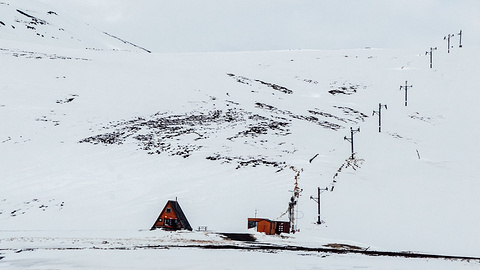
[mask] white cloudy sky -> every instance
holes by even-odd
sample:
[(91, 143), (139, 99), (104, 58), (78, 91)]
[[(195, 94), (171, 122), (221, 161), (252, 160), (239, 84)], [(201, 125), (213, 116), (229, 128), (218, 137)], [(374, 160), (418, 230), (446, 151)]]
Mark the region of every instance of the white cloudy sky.
[[(334, 49), (371, 47), (382, 48), (394, 48), (444, 46), (443, 37), (448, 34), (458, 33), (461, 28), (464, 33), (462, 41), (464, 45), (480, 47), (480, 0), (236, 0), (70, 0), (42, 0), (48, 3), (81, 18), (100, 29), (112, 33), (139, 45), (158, 52), (225, 51), (253, 50), (306, 49)], [(457, 46), (458, 39), (453, 40)]]

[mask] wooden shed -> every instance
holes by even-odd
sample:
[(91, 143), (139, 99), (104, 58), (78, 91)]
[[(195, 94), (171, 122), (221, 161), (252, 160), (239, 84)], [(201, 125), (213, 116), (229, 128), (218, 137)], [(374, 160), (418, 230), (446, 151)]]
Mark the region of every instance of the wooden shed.
[(183, 229), (192, 231), (192, 228), (189, 223), (178, 202), (178, 201), (169, 200), (159, 215), (151, 229), (152, 230), (159, 228), (170, 230), (178, 230)]
[(248, 229), (257, 227), (257, 232), (262, 232), (268, 235), (271, 235), (283, 233), (289, 233), (290, 231), (290, 222), (286, 221), (274, 221), (264, 218), (248, 218)]

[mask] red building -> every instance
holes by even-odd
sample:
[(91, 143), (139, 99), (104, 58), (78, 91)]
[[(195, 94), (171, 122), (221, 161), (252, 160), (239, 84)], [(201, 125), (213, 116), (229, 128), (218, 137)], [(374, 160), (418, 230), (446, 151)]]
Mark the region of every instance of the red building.
[(159, 215), (151, 229), (152, 230), (159, 228), (170, 230), (178, 230), (183, 229), (192, 231), (192, 228), (189, 223), (178, 202), (177, 201), (169, 200)]
[(289, 233), (290, 231), (290, 222), (286, 221), (273, 221), (268, 219), (262, 218), (248, 218), (248, 229), (256, 227), (258, 232), (262, 232), (268, 235), (271, 235), (283, 233)]

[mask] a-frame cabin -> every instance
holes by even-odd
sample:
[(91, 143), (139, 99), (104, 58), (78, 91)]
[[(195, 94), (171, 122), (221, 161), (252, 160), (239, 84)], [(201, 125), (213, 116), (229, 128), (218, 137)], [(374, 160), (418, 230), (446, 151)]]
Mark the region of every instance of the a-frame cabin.
[(178, 230), (183, 229), (192, 231), (192, 228), (189, 223), (178, 202), (178, 201), (169, 200), (156, 220), (154, 224), (151, 229), (152, 230), (159, 228), (170, 230)]

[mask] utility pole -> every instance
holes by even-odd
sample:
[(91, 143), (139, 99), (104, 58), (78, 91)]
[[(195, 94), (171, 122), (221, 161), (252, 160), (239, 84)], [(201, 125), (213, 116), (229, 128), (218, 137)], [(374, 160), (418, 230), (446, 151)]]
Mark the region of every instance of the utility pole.
[(373, 111), (373, 112), (372, 116), (376, 114), (378, 114), (379, 118), (379, 133), (381, 133), (381, 110), (383, 106), (386, 110), (387, 109), (387, 105), (383, 105), (380, 103), (379, 102), (379, 107), (378, 111)]
[(433, 52), (435, 50), (437, 50), (437, 47), (433, 48), (434, 47), (430, 47), (430, 52), (427, 51), (425, 55), (430, 54), (430, 68), (432, 68)]
[(320, 189), (322, 188), (318, 187), (318, 197), (316, 197), (310, 196), (310, 199), (314, 200), (318, 205), (318, 217), (317, 224), (321, 224), (321, 202), (320, 204), (321, 198), (321, 191), (328, 191), (328, 188)]
[(448, 53), (450, 53), (450, 46), (451, 48), (450, 43), (450, 38), (454, 36), (454, 34), (448, 34), (448, 36), (446, 36), (445, 35), (444, 40), (447, 40)]
[(459, 33), (458, 32), (459, 38), (459, 48), (462, 48), (462, 34), (463, 36), (462, 31), (461, 29)]
[(353, 135), (358, 132), (360, 132), (360, 128), (359, 128), (355, 130), (354, 131), (352, 127), (350, 127), (350, 138), (347, 138), (345, 135), (344, 140), (345, 140), (349, 141), (351, 144), (351, 151), (352, 155), (351, 156), (353, 160), (354, 157), (354, 137)]
[(400, 90), (402, 90), (403, 87), (405, 90), (405, 106), (407, 106), (407, 94), (409, 86), (410, 88), (414, 86), (412, 85), (408, 85), (407, 80), (405, 83), (405, 86), (400, 86)]

